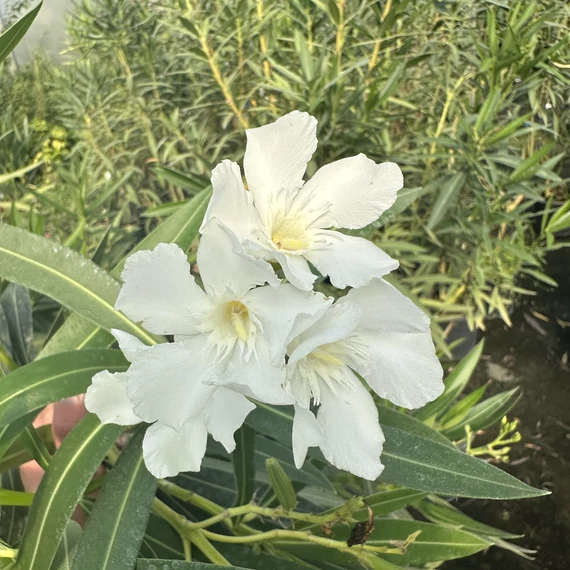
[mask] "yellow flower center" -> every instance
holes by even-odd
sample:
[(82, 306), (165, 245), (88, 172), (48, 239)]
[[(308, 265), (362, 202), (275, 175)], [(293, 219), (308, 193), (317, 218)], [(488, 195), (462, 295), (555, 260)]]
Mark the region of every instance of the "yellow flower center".
[(310, 353), (307, 357), (308, 360), (314, 360), (314, 361), (334, 366), (343, 366), (345, 363), (339, 358), (326, 350), (322, 350), (321, 348), (317, 348)]
[(271, 233), (272, 241), (278, 249), (290, 251), (297, 251), (307, 249), (310, 243), (305, 224), (299, 217), (288, 217), (277, 221), (273, 225)]
[(226, 316), (237, 336), (240, 340), (245, 341), (248, 339), (250, 328), (250, 320), (249, 313), (245, 305), (239, 301), (231, 301), (226, 304)]

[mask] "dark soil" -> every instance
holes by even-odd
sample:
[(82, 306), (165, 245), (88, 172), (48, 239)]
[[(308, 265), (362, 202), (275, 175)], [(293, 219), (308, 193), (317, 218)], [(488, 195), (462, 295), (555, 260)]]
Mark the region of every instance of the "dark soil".
[(549, 259), (547, 271), (559, 284), (558, 289), (534, 283), (537, 296), (524, 299), (514, 313), (512, 329), (498, 320), (489, 322), (484, 353), (485, 362), (479, 368), (478, 384), (489, 382), (487, 396), (520, 384), (523, 390), (523, 396), (508, 416), (519, 418), (523, 441), (513, 446), (510, 464), (503, 466), (506, 471), (529, 484), (553, 492), (550, 496), (535, 499), (516, 501), (497, 501), (463, 500), (457, 506), (476, 519), (511, 532), (526, 535), (517, 542), (522, 546), (536, 550), (535, 560), (527, 560), (497, 547), (469, 558), (446, 563), (445, 570), (568, 570), (570, 566), (570, 249), (557, 251)]

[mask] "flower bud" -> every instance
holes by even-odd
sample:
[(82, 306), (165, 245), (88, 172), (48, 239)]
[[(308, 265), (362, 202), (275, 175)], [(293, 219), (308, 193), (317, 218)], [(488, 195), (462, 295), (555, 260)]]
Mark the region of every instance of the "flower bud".
[(297, 503), (297, 497), (291, 481), (277, 459), (273, 458), (268, 458), (266, 461), (266, 468), (271, 486), (280, 504), (286, 511), (293, 510)]

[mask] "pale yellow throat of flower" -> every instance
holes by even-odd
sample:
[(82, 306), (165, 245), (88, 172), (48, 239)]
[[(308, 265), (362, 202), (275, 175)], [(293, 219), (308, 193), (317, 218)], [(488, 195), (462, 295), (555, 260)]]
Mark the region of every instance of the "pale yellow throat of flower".
[(307, 249), (310, 244), (309, 236), (304, 221), (301, 216), (289, 216), (284, 218), (277, 218), (274, 222), (272, 226), (271, 236), (272, 242), (276, 245), (278, 249), (289, 251), (297, 251)]
[(307, 358), (310, 360), (312, 359), (315, 361), (334, 366), (343, 366), (345, 363), (341, 359), (327, 351), (326, 349), (324, 350), (317, 348), (310, 353)]
[(228, 320), (239, 339), (246, 342), (249, 336), (251, 323), (249, 313), (245, 305), (239, 301), (232, 301), (227, 303), (226, 308), (227, 313), (226, 315)]

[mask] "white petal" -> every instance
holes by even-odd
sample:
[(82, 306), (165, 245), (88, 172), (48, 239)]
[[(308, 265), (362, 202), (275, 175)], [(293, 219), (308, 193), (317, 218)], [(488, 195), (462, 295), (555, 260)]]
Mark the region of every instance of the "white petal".
[(305, 330), (326, 311), (332, 302), (332, 298), (326, 298), (322, 293), (301, 291), (290, 284), (283, 284), (276, 288), (263, 287), (252, 290), (244, 297), (243, 301), (261, 323), (263, 338), (267, 341), (271, 354), (271, 358), (276, 365), (280, 365), (290, 341), (301, 332)]
[(134, 425), (142, 421), (133, 413), (133, 406), (126, 393), (127, 373), (113, 373), (105, 370), (96, 374), (92, 379), (92, 383), (87, 390), (85, 397), (85, 406), (89, 412), (95, 413), (103, 424), (113, 423), (120, 425)]
[(298, 190), (302, 185), (306, 166), (317, 147), (317, 140), (316, 136), (317, 122), (315, 118), (303, 112), (293, 111), (271, 124), (246, 130), (247, 144), (244, 159), (244, 167), (249, 190), (253, 193), (256, 208), (260, 212), (262, 220), (267, 224), (271, 218), (270, 213), (276, 209), (286, 212)]
[(158, 422), (148, 428), (143, 439), (143, 455), (146, 466), (150, 473), (157, 478), (172, 477), (183, 471), (200, 471), (201, 463), (205, 453), (207, 441), (207, 433), (204, 418), (200, 415), (187, 422), (179, 432)]
[(399, 167), (394, 163), (388, 162), (377, 164), (363, 154), (339, 160), (322, 167), (315, 174), (303, 187), (296, 200), (308, 204), (304, 206), (316, 212), (323, 212), (316, 222), (315, 227), (326, 228), (333, 227), (354, 229), (361, 228), (373, 222), (395, 202), (397, 191), (403, 187), (403, 176)]
[(213, 371), (205, 338), (201, 335), (179, 342), (159, 344), (151, 347), (135, 360), (129, 369), (127, 387), (127, 393), (134, 406), (135, 413), (144, 420), (148, 422), (158, 421), (177, 430), (181, 429), (186, 422), (201, 412), (214, 390), (214, 386), (203, 383), (211, 378)]
[(126, 261), (122, 276), (124, 283), (119, 294), (115, 307), (133, 320), (141, 323), (144, 328), (155, 334), (190, 334), (194, 333), (195, 315), (204, 309), (204, 305), (208, 302), (205, 294), (194, 281), (186, 256), (176, 244), (158, 244), (153, 251), (140, 251), (130, 256)]
[(430, 331), (415, 333), (385, 332), (373, 333), (367, 330), (367, 334), (359, 332), (359, 336), (368, 346), (370, 362), (360, 371), (357, 363), (353, 366), (357, 372), (361, 373), (373, 390), (380, 396), (389, 400), (396, 405), (411, 409), (418, 408), (438, 397), (443, 391), (444, 385), (442, 380), (443, 372), (435, 351)]
[(266, 283), (277, 286), (280, 282), (271, 265), (266, 261), (255, 257), (245, 252), (236, 235), (217, 219), (213, 218), (203, 229), (197, 255), (198, 267), (205, 287), (209, 294), (222, 296), (230, 291), (238, 298), (257, 285), (262, 285)]
[(266, 403), (276, 405), (290, 404), (294, 401), (285, 391), (282, 385), (285, 379), (285, 370), (283, 366), (276, 366), (272, 363), (270, 349), (268, 342), (263, 336), (256, 340), (256, 353), (252, 355), (246, 363), (235, 349), (232, 358), (228, 361), (226, 371), (211, 381), (214, 386), (220, 386), (230, 388), (256, 400)]
[(214, 439), (222, 444), (229, 453), (233, 452), (236, 446), (234, 438), (235, 431), (241, 427), (246, 417), (256, 406), (244, 396), (231, 390), (221, 387), (216, 390), (207, 404), (204, 411), (207, 429)]
[(261, 220), (258, 213), (253, 204), (253, 195), (244, 188), (239, 166), (232, 161), (224, 160), (213, 169), (211, 178), (213, 189), (213, 194), (208, 206), (200, 231), (200, 233), (212, 218), (217, 218), (235, 233), (239, 239), (245, 239), (251, 235), (253, 229), (261, 226)]
[(298, 255), (290, 255), (275, 251), (272, 251), (272, 256), (279, 262), (288, 281), (296, 287), (305, 291), (311, 291), (316, 277), (311, 271), (305, 258)]
[(111, 329), (111, 332), (117, 341), (120, 349), (123, 353), (126, 359), (130, 362), (132, 362), (146, 350), (150, 348), (148, 345), (146, 345), (136, 337), (126, 332), (116, 329)]
[(317, 414), (317, 420), (325, 437), (320, 447), (327, 460), (337, 467), (369, 480), (375, 480), (383, 470), (380, 460), (384, 439), (383, 434), (378, 422), (378, 412), (372, 397), (354, 374), (346, 367), (346, 372), (351, 375), (353, 388), (336, 384), (334, 393), (325, 383), (321, 384), (321, 405)]
[(421, 332), (428, 331), (430, 327), (430, 318), (407, 297), (390, 284), (382, 279), (374, 279), (365, 286), (357, 289), (351, 289), (345, 297), (339, 299), (338, 303), (349, 302), (358, 304), (362, 312), (362, 318), (360, 322), (360, 328), (376, 331), (411, 332)]
[(325, 312), (321, 318), (299, 336), (297, 340), (299, 341), (290, 355), (288, 365), (292, 366), (313, 351), (317, 347), (339, 341), (348, 338), (357, 328), (361, 318), (361, 311), (358, 305), (348, 302), (341, 304), (337, 303), (333, 305)]
[(307, 257), (323, 275), (328, 275), (333, 286), (342, 289), (348, 286), (355, 287), (361, 287), (372, 279), (381, 277), (392, 271), (398, 267), (398, 263), (370, 241), (360, 237), (348, 236), (335, 231), (320, 230), (317, 235), (322, 242), (308, 252)]
[(292, 439), (292, 445), (295, 465), (297, 469), (301, 469), (304, 463), (309, 447), (320, 447), (324, 442), (325, 437), (313, 413), (308, 409), (299, 406), (295, 406), (295, 412), (293, 424)]
[(339, 303), (347, 302), (359, 304), (363, 316), (356, 332), (359, 340), (367, 346), (369, 363), (354, 362), (350, 365), (364, 377), (378, 395), (406, 408), (418, 408), (440, 395), (444, 387), (442, 379), (443, 372), (435, 351), (429, 326), (429, 318), (407, 298), (393, 287), (382, 280), (375, 280), (365, 287), (351, 290)]

